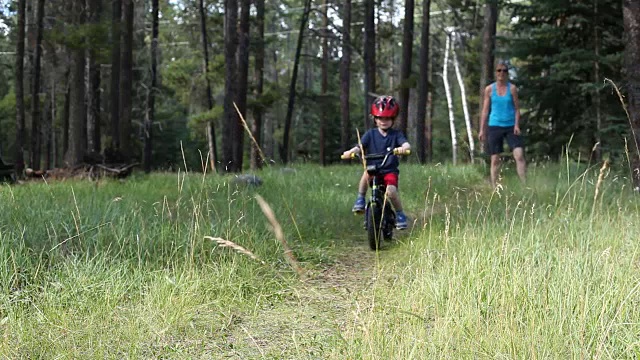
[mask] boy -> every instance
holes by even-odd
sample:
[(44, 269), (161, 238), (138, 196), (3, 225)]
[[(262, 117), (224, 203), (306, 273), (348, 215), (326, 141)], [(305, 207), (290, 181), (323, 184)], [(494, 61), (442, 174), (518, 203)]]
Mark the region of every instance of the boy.
[[(391, 96), (380, 96), (373, 101), (371, 108), (371, 115), (377, 127), (368, 131), (361, 137), (362, 148), (366, 154), (379, 154), (395, 149), (398, 154), (406, 154), (410, 149), (410, 145), (402, 132), (392, 128), (399, 113), (399, 106), (396, 100)], [(390, 155), (385, 165), (380, 171), (380, 176), (386, 186), (386, 195), (396, 211), (396, 228), (401, 230), (407, 228), (408, 224), (398, 192), (399, 162), (397, 155)], [(364, 211), (366, 202), (365, 197), (369, 184), (369, 176), (365, 171), (359, 183), (358, 190), (358, 195), (353, 207), (352, 212), (360, 213)], [(356, 146), (344, 152), (343, 156), (348, 157), (360, 153), (360, 147)], [(369, 165), (381, 162), (383, 160), (370, 160)]]

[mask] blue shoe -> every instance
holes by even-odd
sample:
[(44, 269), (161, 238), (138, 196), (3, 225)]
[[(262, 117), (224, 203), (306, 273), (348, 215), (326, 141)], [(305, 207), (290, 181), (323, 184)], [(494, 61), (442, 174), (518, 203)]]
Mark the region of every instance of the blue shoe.
[(403, 230), (407, 228), (408, 227), (407, 216), (403, 213), (405, 212), (397, 212), (396, 215), (396, 229), (401, 230)]
[(366, 203), (365, 198), (362, 196), (358, 196), (353, 206), (352, 211), (352, 212), (356, 213), (360, 213), (364, 212)]

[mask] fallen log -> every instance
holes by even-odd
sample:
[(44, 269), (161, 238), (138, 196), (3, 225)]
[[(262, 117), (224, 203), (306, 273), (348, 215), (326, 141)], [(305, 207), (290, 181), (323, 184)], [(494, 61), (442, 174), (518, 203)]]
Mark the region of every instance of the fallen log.
[(71, 179), (79, 179), (88, 178), (94, 180), (104, 177), (122, 179), (128, 177), (139, 163), (134, 163), (130, 164), (80, 164), (72, 167), (56, 168), (48, 170), (34, 170), (29, 168), (25, 169), (25, 177), (33, 179), (54, 179), (58, 180)]
[(94, 166), (101, 170), (103, 175), (109, 176), (117, 178), (124, 178), (130, 175), (135, 167), (139, 165), (139, 163), (134, 163), (130, 164), (119, 164), (115, 165), (95, 164)]

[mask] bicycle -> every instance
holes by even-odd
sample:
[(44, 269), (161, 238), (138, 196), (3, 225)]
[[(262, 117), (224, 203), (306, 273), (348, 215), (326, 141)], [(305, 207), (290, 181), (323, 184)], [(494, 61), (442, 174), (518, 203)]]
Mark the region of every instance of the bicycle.
[[(382, 154), (368, 154), (364, 156), (365, 165), (367, 160), (377, 160), (382, 159), (382, 163), (375, 165), (366, 165), (366, 171), (370, 178), (369, 186), (371, 190), (371, 194), (365, 208), (364, 214), (365, 218), (364, 222), (364, 226), (367, 231), (369, 245), (372, 250), (376, 251), (380, 249), (383, 240), (389, 243), (393, 238), (393, 231), (396, 221), (396, 214), (385, 195), (386, 191), (386, 187), (379, 175), (379, 171), (385, 164), (390, 155), (409, 155), (410, 151), (408, 150), (402, 153), (398, 152), (395, 148)], [(341, 156), (342, 159), (353, 159), (358, 155), (352, 154), (349, 157)]]

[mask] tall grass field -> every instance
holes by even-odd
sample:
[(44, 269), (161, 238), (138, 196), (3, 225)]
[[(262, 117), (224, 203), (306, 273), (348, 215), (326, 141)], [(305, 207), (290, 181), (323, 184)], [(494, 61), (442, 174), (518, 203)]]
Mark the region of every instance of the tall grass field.
[(400, 193), (412, 225), (377, 252), (369, 250), (362, 218), (350, 213), (362, 167), (358, 164), (329, 166), (293, 165), (289, 168), (270, 167), (254, 173), (264, 181), (260, 187), (237, 182), (234, 176), (190, 172), (137, 174), (125, 180), (32, 181), (21, 185), (0, 185), (0, 358), (12, 359), (640, 359), (640, 196), (631, 189), (628, 168), (567, 163), (530, 165), (527, 184), (520, 183), (512, 166), (504, 166), (499, 188), (491, 190), (483, 165), (465, 166), (401, 164)]

